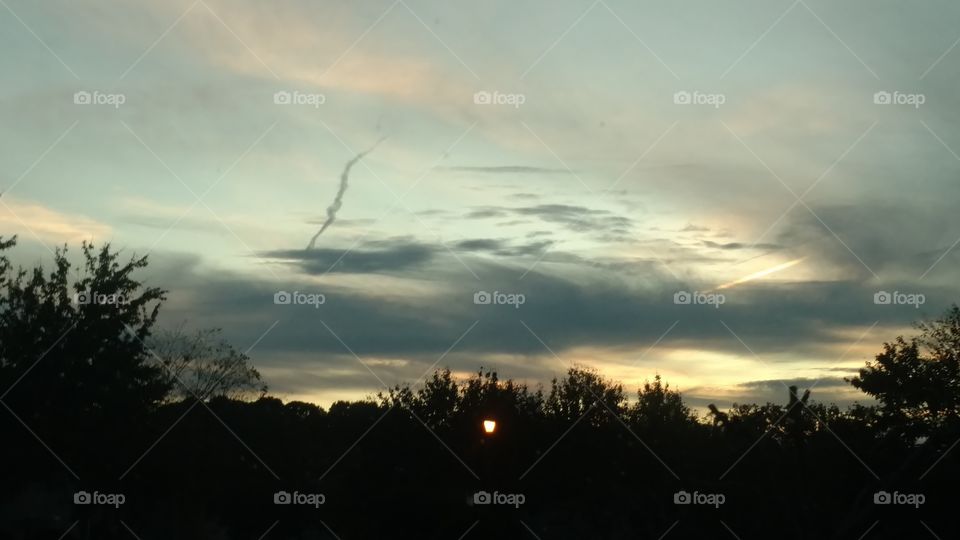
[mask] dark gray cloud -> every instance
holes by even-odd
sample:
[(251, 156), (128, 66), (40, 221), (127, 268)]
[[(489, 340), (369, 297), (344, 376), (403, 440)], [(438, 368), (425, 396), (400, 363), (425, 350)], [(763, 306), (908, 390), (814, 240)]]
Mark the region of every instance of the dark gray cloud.
[[(514, 207), (495, 207), (491, 206), (474, 208), (465, 215), (466, 219), (480, 219), (511, 216), (518, 216), (535, 218), (545, 223), (561, 226), (568, 230), (579, 232), (589, 232), (602, 235), (598, 238), (605, 241), (624, 241), (630, 237), (633, 221), (626, 217), (615, 214), (607, 210), (592, 209), (584, 206), (560, 204), (543, 204), (539, 205)], [(521, 221), (513, 221), (501, 225), (524, 223)]]
[(471, 239), (458, 242), (454, 244), (454, 248), (459, 251), (478, 252), (487, 252), (499, 256), (503, 256), (507, 257), (516, 256), (539, 255), (549, 248), (554, 242), (547, 240), (518, 244), (502, 239)]
[(859, 368), (855, 367), (828, 367), (826, 368), (818, 368), (819, 371), (836, 372), (841, 372), (845, 373), (856, 374)]
[[(353, 357), (403, 359), (400, 363), (370, 366), (388, 384), (415, 380), (471, 326), (477, 324), (441, 362), (461, 371), (472, 371), (483, 365), (499, 368), (504, 375), (545, 382), (565, 369), (566, 364), (551, 357), (539, 339), (563, 358), (572, 348), (648, 348), (676, 321), (676, 325), (657, 347), (718, 351), (773, 361), (785, 354), (815, 358), (836, 357), (856, 339), (849, 337), (879, 321), (864, 343), (893, 339), (896, 330), (917, 319), (938, 315), (956, 291), (928, 289), (928, 303), (918, 310), (907, 306), (874, 306), (872, 285), (851, 281), (747, 285), (725, 291), (728, 301), (719, 308), (673, 304), (673, 290), (698, 290), (698, 284), (675, 281), (654, 261), (644, 266), (644, 271), (631, 275), (609, 267), (571, 263), (569, 272), (556, 274), (553, 267), (539, 266), (520, 279), (528, 266), (512, 264), (510, 257), (494, 260), (479, 255), (510, 247), (500, 239), (465, 240), (462, 258), (481, 277), (478, 281), (444, 250), (418, 245), (409, 240), (391, 250), (385, 241), (364, 243), (360, 258), (346, 263), (361, 274), (376, 270), (432, 284), (429, 293), (354, 286), (319, 285), (306, 274), (279, 281), (268, 273), (252, 276), (204, 270), (198, 259), (158, 253), (153, 255), (149, 283), (171, 288), (170, 299), (162, 313), (162, 324), (174, 325), (186, 320), (224, 328), (226, 338), (244, 348), (277, 323), (251, 353), (257, 365), (266, 368), (303, 369), (309, 380), (286, 376), (272, 382), (275, 390), (304, 392), (307, 387), (333, 389), (365, 385), (374, 392), (379, 384)], [(291, 260), (308, 275), (324, 269), (343, 253), (333, 249), (305, 259), (301, 250), (272, 252), (277, 258)], [(279, 291), (325, 294), (326, 302), (318, 308), (306, 305), (274, 305), (272, 296)], [(525, 294), (523, 306), (474, 305), (473, 294), (479, 291)], [(742, 395), (781, 401), (780, 392), (761, 381), (746, 381)], [(343, 371), (360, 373), (346, 382)], [(698, 390), (690, 397), (711, 398)], [(847, 363), (869, 359), (849, 356)]]
[(427, 245), (406, 241), (399, 241), (395, 244), (385, 246), (380, 243), (368, 242), (362, 246), (352, 249), (338, 249), (324, 248), (308, 250), (295, 249), (267, 251), (260, 254), (263, 258), (284, 260), (295, 264), (304, 272), (310, 274), (343, 273), (365, 274), (372, 273), (395, 273), (415, 268), (427, 262), (434, 256), (436, 249)]
[(938, 260), (960, 238), (960, 214), (950, 210), (946, 202), (913, 203), (906, 200), (897, 205), (884, 201), (873, 201), (868, 199), (856, 204), (831, 204), (811, 205), (814, 214), (801, 207), (795, 208), (776, 232), (776, 244), (788, 246), (823, 265), (842, 269), (849, 275), (865, 279), (874, 278), (874, 274), (882, 280), (892, 278), (911, 279), (917, 282), (906, 287), (918, 288), (931, 282), (945, 283), (958, 275), (957, 250), (953, 250), (937, 264), (937, 272), (921, 280), (920, 276)]
[(706, 247), (724, 250), (740, 250), (747, 249), (770, 250), (778, 250), (783, 249), (783, 246), (770, 243), (766, 243), (748, 244), (739, 242), (719, 243), (711, 241), (702, 241), (702, 244)]
[[(727, 290), (727, 302), (720, 309), (704, 306), (674, 305), (671, 291), (693, 286), (675, 283), (651, 271), (646, 285), (640, 289), (612, 275), (602, 278), (580, 274), (561, 276), (532, 271), (521, 281), (523, 268), (476, 259), (467, 260), (482, 280), (449, 271), (450, 260), (437, 260), (423, 269), (422, 276), (436, 282), (442, 292), (422, 297), (386, 298), (352, 289), (326, 288), (327, 303), (319, 309), (272, 305), (272, 295), (278, 290), (312, 291), (318, 287), (306, 280), (298, 283), (278, 283), (267, 276), (257, 279), (248, 277), (198, 274), (174, 283), (174, 292), (187, 295), (196, 317), (212, 320), (249, 314), (251, 321), (240, 331), (243, 336), (257, 335), (250, 322), (281, 319), (287, 322), (272, 335), (283, 338), (283, 348), (299, 349), (317, 340), (320, 318), (341, 329), (341, 335), (359, 351), (378, 354), (440, 354), (474, 321), (482, 321), (471, 338), (461, 343), (461, 349), (487, 353), (538, 354), (544, 350), (519, 321), (523, 320), (557, 351), (579, 346), (616, 346), (649, 344), (676, 320), (680, 321), (665, 342), (673, 345), (750, 353), (725, 327), (729, 327), (758, 354), (811, 350), (848, 341), (839, 330), (866, 327), (878, 319), (885, 325), (900, 326), (922, 316), (938, 313), (941, 306), (920, 310), (908, 307), (873, 305), (871, 288), (840, 282), (810, 283)], [(525, 294), (527, 302), (517, 310), (509, 306), (473, 305), (472, 296), (478, 290)], [(329, 340), (316, 351), (342, 352), (342, 345)]]
[[(320, 275), (327, 274), (391, 274), (402, 275), (411, 271), (420, 270), (437, 258), (449, 254), (440, 244), (427, 244), (404, 237), (385, 240), (366, 241), (354, 246), (342, 249), (326, 248), (309, 250), (291, 249), (266, 251), (258, 254), (265, 259), (280, 260), (293, 265), (306, 274)], [(461, 240), (450, 245), (450, 250), (461, 253), (488, 254), (500, 257), (539, 256), (554, 243), (549, 240), (515, 243), (505, 239), (491, 239), (479, 238)]]
[(515, 213), (521, 215), (535, 216), (546, 222), (561, 224), (574, 231), (603, 231), (608, 232), (625, 231), (631, 227), (633, 223), (630, 219), (615, 215), (605, 210), (596, 210), (581, 206), (557, 204), (544, 204), (540, 205), (511, 209)]
[(492, 207), (483, 207), (485, 208), (474, 209), (467, 213), (466, 217), (469, 219), (479, 219), (495, 217), (502, 217), (510, 214), (504, 209)]
[(503, 247), (503, 240), (485, 239), (473, 239), (471, 240), (466, 240), (455, 243), (455, 248), (471, 251), (495, 251)]
[(776, 392), (781, 392), (788, 396), (788, 388), (791, 386), (797, 386), (801, 394), (804, 390), (811, 389), (811, 396), (818, 388), (823, 389), (841, 387), (846, 388), (850, 385), (841, 377), (829, 377), (820, 379), (812, 378), (776, 379), (766, 380), (748, 381), (740, 383), (737, 386), (747, 389), (767, 389)]

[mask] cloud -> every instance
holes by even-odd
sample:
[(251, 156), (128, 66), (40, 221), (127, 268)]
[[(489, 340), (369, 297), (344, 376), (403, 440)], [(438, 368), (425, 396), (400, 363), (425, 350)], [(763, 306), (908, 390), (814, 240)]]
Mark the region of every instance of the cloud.
[[(434, 263), (441, 266), (450, 262), (439, 260), (450, 253), (441, 246), (423, 243), (408, 237), (398, 237), (382, 240), (370, 240), (343, 249), (327, 248), (308, 250), (286, 249), (264, 251), (258, 254), (262, 258), (279, 260), (294, 265), (299, 271), (313, 275), (336, 274), (384, 274), (403, 275), (412, 270), (421, 270)], [(553, 241), (547, 240), (519, 243), (504, 239), (477, 238), (460, 240), (449, 245), (452, 251), (467, 254), (489, 254), (501, 257), (539, 256), (552, 245)]]
[(486, 252), (505, 257), (517, 256), (540, 255), (551, 246), (555, 242), (546, 240), (521, 244), (514, 244), (507, 240), (499, 239), (470, 239), (458, 242), (454, 245), (457, 250), (473, 252)]
[[(258, 3), (234, 3), (210, 2), (209, 6), (230, 28), (229, 33), (206, 17), (208, 13), (201, 8), (181, 23), (192, 51), (202, 51), (211, 64), (243, 75), (268, 80), (274, 73), (285, 82), (325, 92), (330, 103), (338, 96), (369, 98), (405, 105), (412, 105), (445, 118), (460, 117), (459, 110), (472, 103), (475, 81), (469, 72), (462, 71), (455, 76), (433, 57), (440, 54), (433, 45), (431, 36), (425, 31), (410, 31), (404, 47), (394, 47), (395, 28), (386, 31), (387, 23), (415, 26), (419, 24), (414, 16), (402, 9), (392, 10), (378, 32), (372, 32), (384, 10), (383, 6), (327, 3), (321, 7), (304, 5), (300, 1), (285, 7), (266, 8)], [(243, 36), (243, 47), (235, 47), (236, 36)], [(325, 21), (322, 31), (318, 30), (317, 20)], [(367, 38), (359, 41), (357, 35)]]
[[(194, 231), (228, 235), (235, 249), (248, 242), (263, 249), (285, 278), (235, 273), (172, 259), (162, 275), (176, 296), (171, 313), (228, 326), (239, 343), (282, 321), (256, 351), (289, 371), (281, 384), (294, 386), (298, 367), (316, 376), (305, 385), (361, 385), (368, 375), (320, 323), (325, 321), (358, 352), (378, 363), (400, 359), (408, 364), (377, 364), (386, 377), (406, 377), (435, 360), (471, 323), (481, 322), (447, 358), (463, 367), (495, 361), (537, 379), (550, 374), (554, 360), (520, 323), (520, 317), (561, 356), (581, 349), (602, 359), (611, 348), (641, 354), (675, 321), (679, 323), (653, 350), (711, 352), (772, 362), (833, 360), (873, 322), (881, 321), (867, 341), (884, 340), (912, 320), (933, 315), (958, 297), (960, 216), (955, 210), (957, 165), (946, 146), (957, 142), (955, 74), (947, 58), (927, 79), (926, 129), (913, 110), (872, 105), (876, 80), (865, 76), (838, 90), (836, 74), (861, 67), (834, 39), (794, 56), (795, 64), (777, 62), (790, 47), (771, 46), (737, 66), (723, 111), (674, 107), (668, 100), (676, 81), (650, 58), (658, 77), (610, 58), (591, 32), (613, 28), (627, 43), (632, 39), (615, 20), (602, 16), (544, 59), (521, 89), (531, 98), (522, 109), (473, 106), (471, 96), (479, 84), (458, 59), (475, 68), (487, 86), (504, 90), (554, 39), (529, 32), (529, 14), (507, 20), (481, 5), (466, 17), (446, 17), (449, 8), (398, 4), (380, 20), (388, 6), (373, 1), (266, 4), (212, 0), (191, 7), (192, 0), (122, 4), (108, 0), (106, 10), (71, 9), (69, 17), (49, 18), (40, 10), (23, 14), (40, 35), (68, 35), (97, 66), (67, 59), (90, 86), (110, 87), (142, 50), (151, 49), (121, 86), (131, 99), (122, 110), (152, 148), (191, 184), (208, 185), (274, 120), (284, 120), (211, 194), (230, 229), (200, 213), (183, 218), (180, 236), (209, 263), (223, 261)], [(7, 146), (28, 161), (46, 147), (64, 116), (80, 115), (95, 137), (64, 140), (60, 181), (35, 187), (53, 198), (42, 206), (15, 200), (0, 209), (0, 227), (58, 242), (111, 235), (103, 216), (166, 230), (181, 211), (116, 205), (102, 194), (133, 192), (183, 199), (171, 177), (105, 110), (68, 104), (77, 81), (58, 68), (61, 80), (18, 79), (3, 111), (13, 120)], [(476, 180), (457, 184), (429, 177), (408, 202), (422, 216), (435, 215), (447, 247), (401, 235), (421, 225), (398, 214), (381, 225), (393, 237), (310, 253), (280, 249), (298, 235), (291, 208), (298, 193), (343, 152), (335, 137), (360, 145), (379, 116), (401, 137), (376, 160), (388, 186), (401, 185), (463, 133), (445, 168)], [(905, 49), (880, 41), (871, 55), (888, 88), (916, 83), (916, 58), (935, 60), (950, 44), (949, 17), (902, 23), (881, 13), (884, 24), (935, 27)], [(806, 259), (777, 283), (752, 282), (729, 291), (721, 309), (674, 305), (672, 292), (708, 288), (754, 270), (730, 264), (751, 247)], [(605, 205), (557, 177), (557, 156), (576, 167), (586, 181), (605, 187), (628, 171)], [(353, 224), (372, 230), (385, 195), (377, 186), (357, 193)], [(272, 305), (273, 291), (320, 289), (329, 297), (322, 309)], [(276, 107), (269, 98), (277, 90), (319, 92), (329, 98), (323, 109)], [(517, 310), (473, 305), (471, 295), (479, 289), (523, 293), (529, 301)], [(923, 292), (929, 301), (920, 309), (872, 304), (877, 289)], [(794, 202), (766, 164), (818, 214), (798, 205), (763, 238), (756, 238)], [(705, 50), (727, 63), (750, 44), (732, 40)], [(752, 380), (730, 391), (768, 391), (781, 402), (783, 388)], [(707, 62), (684, 65), (679, 56), (670, 63), (690, 81)], [(88, 183), (87, 198), (73, 201), (65, 182)], [(29, 66), (45, 52), (29, 46), (14, 61)], [(157, 232), (132, 226), (131, 238), (149, 245)], [(876, 117), (881, 123), (861, 144), (844, 153)], [(809, 20), (789, 18), (783, 23), (802, 30)], [(48, 176), (57, 161), (50, 159), (35, 174)], [(153, 49), (150, 42), (169, 27), (171, 33)], [(759, 12), (743, 23), (768, 25)], [(543, 261), (521, 280), (533, 256)], [(422, 12), (429, 31), (407, 10)], [(457, 257), (476, 271), (479, 281), (464, 270)], [(73, 207), (97, 217), (66, 214)], [(694, 28), (694, 42), (710, 34)], [(659, 28), (668, 39), (678, 28)], [(578, 84), (611, 79), (619, 84)], [(462, 32), (471, 23), (484, 32)]]
[(897, 204), (865, 199), (855, 204), (811, 204), (814, 214), (801, 208), (795, 209), (776, 232), (776, 244), (789, 246), (799, 254), (808, 256), (823, 268), (864, 279), (874, 278), (874, 274), (881, 277), (882, 281), (902, 281), (907, 287), (944, 286), (957, 276), (956, 264), (951, 264), (949, 253), (938, 265), (935, 272), (921, 281), (920, 276), (942, 256), (960, 235), (960, 218), (943, 203), (913, 203), (906, 201)]
[(479, 219), (495, 217), (502, 217), (508, 215), (508, 211), (505, 209), (489, 207), (469, 211), (465, 216), (469, 219)]
[[(751, 362), (767, 362), (774, 377), (761, 381), (749, 380), (721, 392), (701, 389), (688, 394), (692, 399), (744, 401), (746, 396), (781, 401), (786, 393), (766, 382), (801, 363), (830, 367), (874, 322), (879, 322), (857, 351), (846, 356), (845, 365), (867, 359), (883, 340), (891, 339), (913, 320), (938, 314), (956, 294), (955, 288), (927, 288), (928, 304), (922, 308), (873, 305), (874, 284), (856, 279), (748, 284), (730, 291), (722, 308), (673, 304), (674, 290), (698, 290), (698, 284), (673, 279), (658, 261), (629, 256), (600, 259), (561, 251), (550, 251), (544, 261), (566, 263), (539, 265), (520, 279), (529, 266), (514, 259), (542, 253), (547, 244), (520, 243), (504, 238), (469, 238), (447, 244), (481, 279), (473, 278), (444, 248), (407, 237), (387, 237), (360, 243), (352, 249), (274, 250), (261, 255), (284, 262), (296, 273), (279, 280), (268, 275), (224, 272), (166, 254), (153, 256), (151, 281), (170, 285), (171, 300), (162, 313), (165, 324), (190, 319), (225, 328), (229, 339), (242, 345), (277, 321), (281, 321), (257, 347), (254, 357), (259, 367), (280, 369), (274, 389), (304, 395), (336, 390), (342, 384), (363, 386), (366, 375), (343, 343), (363, 359), (387, 362), (372, 368), (389, 384), (416, 379), (472, 325), (477, 324), (443, 360), (456, 370), (469, 371), (480, 365), (496, 366), (505, 374), (544, 382), (565, 369), (538, 341), (542, 340), (563, 359), (575, 351), (593, 351), (600, 367), (610, 358), (609, 351), (638, 356), (657, 342), (646, 361), (675, 361), (671, 351), (710, 351)], [(325, 293), (327, 302), (318, 308), (272, 304), (277, 290)], [(473, 294), (480, 290), (524, 294), (527, 301), (519, 308), (473, 304)], [(823, 385), (823, 394), (848, 399), (834, 380)], [(294, 374), (298, 368), (311, 375), (298, 383)], [(379, 383), (373, 378), (368, 389), (375, 392)], [(315, 279), (335, 266), (321, 282)]]
[[(560, 204), (542, 204), (541, 205), (514, 207), (500, 207), (490, 206), (475, 208), (469, 211), (465, 217), (469, 219), (481, 219), (511, 216), (531, 217), (536, 218), (545, 223), (561, 225), (568, 230), (579, 232), (587, 232), (602, 233), (601, 239), (605, 241), (623, 241), (631, 236), (630, 230), (633, 226), (632, 220), (607, 210), (592, 209), (584, 206)], [(523, 222), (516, 221), (509, 223), (514, 224)]]
[(783, 246), (770, 243), (747, 244), (739, 242), (719, 243), (711, 241), (703, 241), (702, 244), (707, 247), (724, 250), (741, 250), (746, 249), (769, 250), (778, 250), (783, 249)]
[(527, 166), (463, 166), (445, 167), (446, 170), (465, 172), (474, 172), (488, 174), (569, 174), (569, 170), (561, 169)]
[(431, 260), (437, 249), (418, 243), (403, 241), (395, 245), (380, 247), (383, 243), (375, 242), (367, 242), (364, 247), (349, 249), (316, 248), (309, 250), (276, 250), (261, 252), (263, 258), (278, 259), (294, 263), (299, 269), (308, 274), (345, 273), (360, 274), (383, 273), (396, 273), (415, 268)]
[(113, 234), (110, 226), (81, 214), (73, 214), (61, 212), (40, 204), (10, 196), (4, 193), (0, 202), (0, 227), (6, 232), (18, 234), (25, 238), (32, 238), (36, 237), (45, 242), (60, 243), (78, 243), (84, 240), (100, 240), (109, 239)]
[(621, 216), (617, 216), (606, 210), (596, 210), (581, 206), (558, 204), (545, 204), (535, 206), (516, 208), (512, 210), (517, 214), (535, 216), (546, 222), (562, 224), (575, 231), (598, 230), (608, 231), (615, 230), (624, 230), (632, 226), (632, 220)]
[(306, 249), (310, 250), (314, 249), (317, 240), (328, 227), (334, 223), (338, 212), (342, 206), (344, 196), (349, 185), (349, 175), (352, 167), (368, 154), (374, 151), (379, 144), (386, 138), (382, 137), (368, 149), (361, 152), (347, 161), (340, 176), (340, 183), (333, 202), (326, 208), (327, 218), (323, 223), (321, 227), (310, 240)]
[(471, 251), (495, 251), (501, 249), (503, 246), (503, 240), (485, 239), (474, 239), (472, 240), (467, 240), (461, 241), (455, 244), (456, 248)]
[(811, 395), (818, 388), (825, 388), (847, 387), (849, 384), (841, 377), (815, 378), (801, 378), (748, 381), (740, 383), (737, 386), (747, 389), (764, 389), (771, 390), (775, 392), (788, 392), (789, 386), (797, 386), (801, 393), (807, 389), (813, 388)]
[[(318, 286), (308, 276), (324, 271), (342, 252), (315, 252), (316, 258), (292, 260), (308, 266), (306, 275), (281, 282), (263, 277), (204, 274), (171, 285), (188, 299), (195, 316), (208, 321), (249, 313), (249, 320), (233, 329), (243, 335), (255, 332), (249, 321), (285, 320), (275, 331), (284, 348), (307, 346), (304, 351), (343, 352), (335, 341), (315, 342), (320, 318), (332, 326), (357, 350), (376, 355), (432, 355), (442, 353), (467, 326), (480, 319), (475, 335), (457, 347), (462, 351), (527, 355), (545, 353), (540, 343), (518, 322), (522, 319), (558, 353), (574, 347), (645, 347), (657, 340), (673, 322), (680, 321), (661, 344), (665, 346), (729, 351), (747, 357), (752, 356), (745, 343), (758, 355), (816, 353), (851, 344), (852, 339), (838, 330), (865, 328), (880, 318), (876, 336), (888, 325), (903, 325), (919, 316), (915, 309), (893, 310), (873, 305), (871, 289), (852, 283), (809, 283), (747, 288), (731, 292), (722, 308), (673, 304), (672, 290), (686, 287), (650, 270), (641, 288), (605, 268), (578, 269), (566, 274), (548, 274), (535, 269), (519, 280), (525, 268), (489, 260), (469, 259), (481, 280), (456, 270), (451, 260), (436, 258), (408, 278), (433, 283), (429, 293), (350, 287), (332, 282), (323, 285), (328, 302), (320, 309), (291, 310), (291, 306), (273, 306), (272, 294), (278, 290), (315, 290)], [(360, 262), (348, 263), (358, 272), (374, 272), (410, 259), (405, 247), (395, 250), (362, 250)], [(477, 289), (525, 294), (527, 302), (519, 309), (473, 304), (472, 298)], [(303, 251), (297, 250), (287, 255), (303, 257)]]

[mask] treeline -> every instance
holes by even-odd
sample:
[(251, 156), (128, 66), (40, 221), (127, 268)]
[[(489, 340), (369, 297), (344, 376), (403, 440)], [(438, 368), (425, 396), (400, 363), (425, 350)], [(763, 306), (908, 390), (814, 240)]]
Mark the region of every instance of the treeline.
[[(83, 245), (84, 266), (74, 273), (63, 249), (57, 252), (52, 268), (16, 269), (0, 256), (0, 461), (4, 470), (0, 502), (0, 537), (18, 539), (201, 538), (205, 539), (422, 538), (890, 538), (957, 537), (958, 527), (949, 510), (955, 506), (960, 454), (954, 447), (960, 435), (960, 310), (955, 307), (938, 320), (919, 324), (917, 336), (891, 341), (849, 382), (875, 399), (876, 405), (842, 408), (818, 402), (794, 388), (784, 391), (784, 403), (742, 404), (698, 418), (659, 376), (642, 386), (630, 400), (624, 387), (587, 368), (574, 368), (545, 388), (533, 388), (482, 369), (463, 381), (441, 368), (417, 386), (397, 386), (363, 401), (334, 403), (330, 408), (272, 398), (247, 357), (222, 340), (215, 330), (155, 329), (164, 291), (144, 286), (134, 274), (148, 263), (140, 257), (121, 264), (116, 253)], [(891, 504), (877, 504), (877, 493), (891, 494)], [(0, 240), (0, 254), (15, 243)], [(497, 422), (487, 434), (484, 421)]]

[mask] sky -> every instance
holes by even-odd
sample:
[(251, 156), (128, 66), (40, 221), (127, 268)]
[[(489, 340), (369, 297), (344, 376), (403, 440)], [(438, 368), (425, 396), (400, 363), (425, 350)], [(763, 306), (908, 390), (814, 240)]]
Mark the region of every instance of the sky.
[[(245, 0), (46, 1), (0, 0), (0, 234), (20, 236), (13, 258), (20, 265), (49, 264), (54, 247), (89, 240), (150, 258), (145, 281), (169, 290), (161, 326), (220, 327), (233, 346), (248, 352), (276, 396), (320, 403), (361, 398), (398, 383), (415, 385), (436, 366), (466, 375), (483, 366), (536, 387), (576, 365), (595, 367), (631, 392), (658, 373), (692, 405), (785, 401), (787, 384), (812, 389), (813, 399), (844, 404), (866, 399), (843, 381), (915, 321), (936, 316), (958, 299), (960, 128), (958, 3), (812, 0), (642, 3), (608, 0), (551, 3), (390, 0), (257, 2)], [(351, 167), (335, 219), (307, 251), (335, 200), (347, 162), (377, 145)]]

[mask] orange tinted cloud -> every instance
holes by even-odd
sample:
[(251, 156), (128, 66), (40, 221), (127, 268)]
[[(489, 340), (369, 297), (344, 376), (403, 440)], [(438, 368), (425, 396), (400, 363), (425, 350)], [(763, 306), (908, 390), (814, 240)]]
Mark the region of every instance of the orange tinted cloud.
[(45, 242), (62, 243), (72, 243), (99, 238), (109, 237), (113, 232), (109, 226), (82, 215), (62, 213), (42, 205), (4, 195), (0, 203), (0, 228), (26, 238), (33, 237)]

